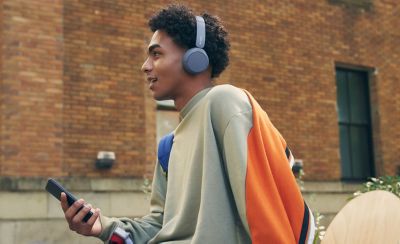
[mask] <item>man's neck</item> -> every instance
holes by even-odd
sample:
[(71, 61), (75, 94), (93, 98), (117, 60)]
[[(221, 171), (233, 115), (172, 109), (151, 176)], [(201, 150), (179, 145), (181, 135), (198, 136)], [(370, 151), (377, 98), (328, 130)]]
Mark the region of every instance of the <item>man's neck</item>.
[(196, 94), (204, 89), (211, 87), (212, 87), (212, 83), (211, 80), (207, 80), (209, 81), (197, 82), (192, 82), (194, 83), (188, 85), (187, 89), (185, 89), (185, 93), (180, 96), (175, 98), (174, 100), (176, 109), (179, 111), (189, 102), (191, 98), (195, 96)]

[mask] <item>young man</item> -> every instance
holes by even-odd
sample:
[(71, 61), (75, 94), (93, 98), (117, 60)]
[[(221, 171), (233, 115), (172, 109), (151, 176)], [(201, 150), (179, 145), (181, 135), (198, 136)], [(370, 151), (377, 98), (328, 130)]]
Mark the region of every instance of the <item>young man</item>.
[[(218, 76), (228, 65), (228, 51), (230, 46), (227, 37), (227, 33), (218, 18), (207, 14), (197, 17), (186, 7), (179, 5), (172, 5), (153, 15), (148, 24), (154, 33), (148, 48), (148, 56), (142, 67), (150, 90), (156, 100), (173, 99), (181, 117), (181, 121), (177, 128), (160, 142), (158, 154), (160, 159), (156, 166), (153, 181), (150, 214), (141, 218), (132, 219), (124, 218), (109, 218), (101, 215), (98, 209), (93, 209), (81, 199), (68, 208), (64, 193), (62, 197), (62, 207), (71, 230), (84, 235), (96, 236), (107, 242), (121, 232), (125, 239), (134, 243), (285, 243), (311, 243), (314, 231), (312, 214), (304, 202), (291, 170), (292, 156), (283, 138), (273, 126), (265, 113), (248, 92), (229, 85), (212, 86), (212, 79)], [(82, 222), (83, 218), (91, 209), (94, 213), (87, 223)]]

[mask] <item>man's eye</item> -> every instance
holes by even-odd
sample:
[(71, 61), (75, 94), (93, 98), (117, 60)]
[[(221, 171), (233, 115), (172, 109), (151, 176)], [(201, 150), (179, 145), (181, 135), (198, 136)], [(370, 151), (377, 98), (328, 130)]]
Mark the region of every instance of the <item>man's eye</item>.
[(160, 52), (154, 51), (152, 52), (152, 56), (157, 57), (158, 57), (162, 54)]

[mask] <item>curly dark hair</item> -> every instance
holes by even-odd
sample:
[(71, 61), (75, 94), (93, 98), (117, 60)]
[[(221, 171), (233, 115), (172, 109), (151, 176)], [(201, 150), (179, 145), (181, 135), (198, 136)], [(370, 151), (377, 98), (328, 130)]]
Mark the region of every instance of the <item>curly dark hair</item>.
[[(148, 23), (150, 29), (154, 32), (158, 30), (163, 30), (170, 36), (177, 45), (187, 49), (195, 47), (196, 37), (196, 23), (195, 14), (193, 14), (192, 10), (183, 5), (177, 4), (172, 4), (161, 10), (151, 17)], [(206, 26), (206, 38), (204, 50), (205, 50), (209, 57), (209, 62), (212, 69), (211, 74), (212, 78), (219, 76), (224, 69), (228, 66), (229, 60), (228, 52), (230, 48), (230, 44), (227, 37), (227, 33), (220, 20), (217, 16), (212, 16), (205, 12), (200, 15), (204, 18)]]

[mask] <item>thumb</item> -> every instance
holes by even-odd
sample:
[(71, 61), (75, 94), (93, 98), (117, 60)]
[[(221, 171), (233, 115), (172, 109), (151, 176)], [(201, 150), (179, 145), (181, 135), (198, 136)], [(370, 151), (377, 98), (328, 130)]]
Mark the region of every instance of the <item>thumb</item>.
[(65, 193), (63, 192), (62, 191), (60, 198), (61, 206), (64, 212), (66, 212), (70, 206), (69, 205), (67, 201), (67, 197)]

